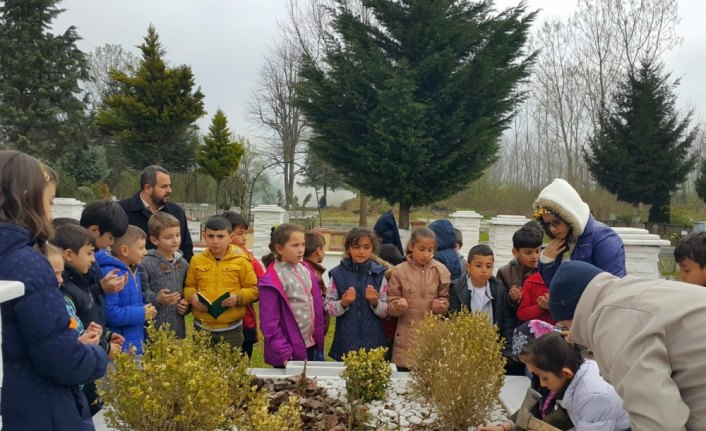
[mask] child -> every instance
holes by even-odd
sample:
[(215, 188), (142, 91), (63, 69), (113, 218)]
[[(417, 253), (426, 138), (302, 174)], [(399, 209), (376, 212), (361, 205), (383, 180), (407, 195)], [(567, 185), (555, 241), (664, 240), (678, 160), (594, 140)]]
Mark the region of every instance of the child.
[[(325, 238), (319, 232), (310, 231), (305, 233), (305, 244), (304, 263), (310, 267), (314, 271), (317, 276), (317, 283), (322, 294), (322, 305), (325, 301), (326, 290), (323, 275), (326, 270), (322, 265), (326, 253), (324, 249), (325, 243)], [(328, 314), (324, 313), (325, 324), (324, 325), (324, 333), (325, 335), (328, 331), (330, 320)]]
[(145, 305), (142, 298), (142, 290), (139, 273), (137, 267), (143, 260), (146, 253), (146, 235), (141, 229), (133, 225), (129, 225), (125, 234), (114, 241), (112, 248), (112, 254), (104, 253), (98, 255), (97, 260), (103, 275), (117, 272), (119, 276), (128, 275), (128, 281), (124, 288), (118, 292), (106, 295), (106, 311), (107, 325), (111, 330), (120, 334), (124, 337), (123, 351), (129, 351), (133, 349), (139, 355), (143, 354), (144, 334), (144, 325), (146, 321), (154, 318), (157, 312), (152, 304)]
[(448, 299), (451, 274), (443, 264), (433, 259), (436, 243), (436, 238), (434, 233), (430, 228), (422, 227), (414, 230), (407, 245), (406, 252), (408, 260), (395, 267), (390, 278), (388, 313), (399, 318), (394, 341), (392, 360), (397, 366), (399, 370), (406, 371), (410, 366), (414, 365), (409, 358), (412, 325), (424, 319), (426, 313), (431, 312), (442, 315), (447, 313), (449, 305)]
[(122, 236), (127, 231), (128, 223), (127, 216), (122, 208), (115, 202), (105, 200), (93, 202), (87, 205), (82, 212), (79, 223), (95, 237), (95, 260), (92, 264), (89, 273), (83, 276), (85, 280), (78, 282), (88, 293), (95, 304), (92, 320), (106, 328), (106, 316), (105, 295), (116, 293), (124, 288), (128, 280), (128, 274), (120, 275), (118, 269), (103, 275), (97, 261), (99, 255), (107, 253), (113, 244), (115, 238)]
[(522, 288), (528, 277), (537, 272), (537, 268), (543, 240), (544, 234), (538, 222), (534, 221), (530, 221), (523, 226), (514, 233), (512, 239), (513, 245), (512, 252), (514, 259), (497, 270), (497, 276), (503, 283), (508, 291), (510, 304), (515, 313), (522, 299)]
[(265, 361), (275, 367), (284, 367), (290, 360), (324, 360), (324, 322), (322, 298), (315, 272), (302, 263), (305, 247), (305, 233), (299, 226), (291, 224), (282, 224), (273, 231), (269, 247), (272, 254), (266, 273), (258, 282), (261, 296), (260, 305), (260, 325), (265, 340), (264, 351)]
[(552, 325), (556, 324), (549, 311), (549, 290), (542, 278), (540, 272), (536, 272), (526, 279), (522, 287), (521, 301), (517, 311), (517, 318), (522, 322), (534, 319), (539, 319)]
[(167, 323), (178, 339), (186, 338), (186, 332), (184, 316), (189, 310), (189, 305), (182, 295), (184, 283), (189, 266), (179, 249), (181, 241), (180, 223), (175, 217), (165, 212), (155, 212), (148, 221), (148, 228), (151, 242), (156, 248), (148, 251), (139, 269), (143, 301), (147, 304), (152, 304), (157, 310), (155, 325), (158, 329)]
[[(398, 265), (405, 261), (405, 259), (395, 245), (391, 244), (381, 244), (378, 249), (377, 258), (373, 255), (372, 259), (385, 267), (385, 279), (389, 282), (393, 269)], [(398, 318), (389, 315), (382, 320), (384, 337), (388, 340), (389, 349), (386, 356), (387, 361), (391, 361), (393, 348), (392, 350), (397, 324)]]
[[(104, 314), (95, 310), (102, 305), (95, 300), (95, 291), (91, 287), (88, 275), (90, 268), (95, 261), (94, 254), (94, 236), (86, 229), (76, 224), (65, 223), (57, 228), (55, 236), (52, 240), (52, 248), (59, 249), (62, 260), (61, 290), (67, 303), (67, 310), (78, 317), (77, 328), (81, 334), (84, 328), (101, 328), (99, 344), (108, 353), (108, 358), (112, 360), (124, 341), (121, 335), (115, 334), (95, 321), (96, 316)], [(88, 400), (93, 416), (102, 408), (94, 381), (81, 387)]]
[(540, 378), (540, 384), (547, 389), (556, 392), (557, 403), (566, 410), (576, 430), (617, 431), (630, 429), (630, 417), (623, 407), (623, 402), (612, 386), (601, 377), (596, 362), (592, 360), (584, 360), (577, 347), (568, 343), (560, 333), (549, 333), (536, 340), (529, 348), (529, 356), (528, 369)]
[[(454, 280), (461, 277), (463, 273), (461, 265), (461, 261), (456, 250), (456, 245), (457, 241), (454, 227), (450, 221), (445, 219), (433, 221), (428, 228), (432, 230), (436, 237), (436, 251), (433, 258), (444, 264), (451, 274), (451, 278)], [(405, 254), (409, 254), (406, 250)]]
[(462, 232), (458, 228), (454, 228), (455, 235), (456, 239), (456, 243), (454, 248), (457, 254), (460, 261), (462, 271), (465, 271), (465, 266), (467, 262), (466, 260), (460, 252), (460, 251), (463, 246), (463, 236)]
[(680, 279), (684, 282), (694, 284), (701, 286), (706, 286), (706, 232), (700, 232), (698, 233), (691, 233), (682, 238), (674, 249), (675, 260), (679, 266), (679, 271)]
[[(245, 252), (238, 247), (231, 245), (232, 225), (224, 216), (213, 216), (207, 220), (203, 236), (208, 248), (203, 252), (194, 256), (191, 260), (184, 287), (184, 296), (191, 303), (195, 329), (209, 331), (213, 345), (223, 340), (234, 348), (241, 349), (244, 341), (243, 328), (243, 320), (246, 306), (258, 299), (257, 278)], [(220, 304), (223, 310), (214, 309), (210, 311), (199, 298), (215, 301), (225, 295), (226, 297)]]
[(502, 354), (509, 360), (505, 369), (507, 374), (524, 375), (524, 366), (511, 358), (511, 341), (514, 328), (514, 314), (509, 306), (506, 289), (502, 282), (493, 276), (494, 258), (492, 250), (488, 245), (475, 245), (469, 252), (466, 268), (466, 275), (453, 282), (450, 293), (450, 302), (449, 309), (451, 313), (460, 311), (462, 307), (474, 312), (486, 313), (491, 321), (499, 327), (499, 335), (504, 339), (505, 347)]
[(374, 232), (365, 228), (354, 228), (349, 231), (344, 242), (345, 255), (340, 264), (329, 271), (329, 286), (327, 290), (325, 309), (328, 314), (337, 318), (333, 342), (328, 355), (338, 361), (342, 361), (342, 356), (350, 351), (362, 348), (371, 349), (388, 346), (388, 342), (384, 335), (381, 319), (387, 317), (387, 297), (388, 283), (384, 276), (385, 268), (371, 259), (377, 245), (377, 239)]
[[(546, 423), (562, 430), (568, 430), (574, 427), (569, 417), (564, 408), (556, 404), (558, 392), (542, 387), (538, 376), (531, 373), (531, 388), (540, 394), (541, 398), (534, 408), (532, 414)], [(512, 353), (514, 357), (525, 365), (529, 363), (529, 348), (536, 340), (545, 335), (555, 332), (559, 333), (559, 329), (545, 322), (538, 320), (530, 320), (519, 325), (514, 332), (512, 342)], [(493, 426), (478, 427), (478, 431), (505, 431), (514, 429), (514, 414), (509, 421)]]
[(77, 386), (101, 378), (106, 371), (107, 359), (105, 351), (98, 346), (79, 342), (66, 309), (66, 303), (58, 288), (56, 275), (46, 257), (41, 254), (33, 244), (42, 246), (54, 235), (54, 230), (51, 224), (52, 206), (58, 180), (56, 172), (35, 158), (18, 151), (0, 150), (0, 280), (18, 281), (24, 284), (24, 295), (2, 303), (2, 326), (3, 378), (0, 399), (3, 430), (94, 430), (88, 402)]
[[(249, 227), (248, 221), (240, 214), (231, 211), (227, 211), (222, 215), (232, 224), (231, 244), (237, 247), (244, 252), (247, 259), (249, 260), (258, 279), (263, 276), (265, 272), (262, 266), (259, 262), (247, 248), (247, 235)], [(250, 359), (251, 359), (254, 345), (258, 341), (257, 324), (257, 316), (253, 304), (247, 304), (245, 315), (243, 318), (243, 327), (244, 339), (242, 349)]]

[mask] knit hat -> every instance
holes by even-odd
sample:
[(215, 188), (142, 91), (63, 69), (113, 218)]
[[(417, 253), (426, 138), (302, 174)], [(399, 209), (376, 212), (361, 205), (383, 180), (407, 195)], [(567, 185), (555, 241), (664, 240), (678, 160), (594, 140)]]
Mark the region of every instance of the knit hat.
[(524, 322), (515, 329), (512, 340), (512, 357), (516, 359), (519, 354), (524, 354), (528, 353), (529, 344), (543, 335), (552, 332), (558, 332), (559, 330), (549, 323), (537, 319)]
[(553, 318), (557, 321), (568, 320), (572, 320), (579, 300), (583, 292), (591, 280), (604, 271), (592, 265), (581, 261), (570, 261), (565, 262), (560, 265), (550, 283), (549, 302), (549, 309)]

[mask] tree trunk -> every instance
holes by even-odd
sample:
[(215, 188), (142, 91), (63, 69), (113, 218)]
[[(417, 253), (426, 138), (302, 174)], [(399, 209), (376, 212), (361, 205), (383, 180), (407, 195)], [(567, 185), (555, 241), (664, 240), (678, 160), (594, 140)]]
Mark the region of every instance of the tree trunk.
[(670, 223), (670, 200), (668, 195), (667, 197), (657, 198), (652, 204), (649, 213), (649, 217), (648, 222), (653, 223)]
[(398, 223), (400, 229), (409, 229), (410, 227), (409, 219), (411, 204), (402, 202), (400, 202)]
[(359, 220), (359, 227), (367, 227), (367, 211), (368, 213), (367, 197), (359, 190), (360, 205)]

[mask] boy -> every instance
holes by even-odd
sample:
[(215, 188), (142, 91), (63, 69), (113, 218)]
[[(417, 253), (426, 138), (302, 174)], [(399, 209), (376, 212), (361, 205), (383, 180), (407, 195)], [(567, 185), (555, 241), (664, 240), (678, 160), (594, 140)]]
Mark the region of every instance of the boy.
[[(193, 257), (191, 261), (184, 288), (184, 296), (191, 303), (195, 329), (209, 331), (213, 343), (223, 340), (235, 348), (241, 349), (244, 341), (243, 330), (243, 320), (246, 306), (258, 299), (257, 277), (245, 252), (239, 247), (231, 245), (232, 225), (224, 216), (213, 216), (207, 220), (203, 234), (203, 238), (207, 245), (207, 250)], [(199, 298), (215, 302), (214, 307), (207, 308)], [(217, 300), (225, 296), (218, 308)]]
[[(103, 200), (91, 203), (86, 206), (82, 212), (79, 224), (90, 232), (95, 239), (94, 244), (96, 252), (96, 258), (112, 246), (115, 238), (124, 235), (128, 226), (127, 216), (123, 210), (117, 203)], [(89, 273), (85, 275), (87, 279), (85, 283), (92, 298), (95, 302), (93, 321), (106, 328), (106, 318), (105, 295), (118, 292), (124, 287), (128, 280), (127, 275), (119, 275), (117, 271), (103, 275), (98, 264), (94, 262), (91, 266)]]
[[(503, 283), (508, 291), (510, 305), (513, 309), (513, 314), (515, 314), (522, 298), (522, 293), (521, 289), (526, 279), (533, 274), (536, 273), (544, 235), (538, 223), (534, 221), (530, 221), (514, 233), (512, 238), (513, 244), (512, 252), (514, 260), (499, 268), (497, 272), (497, 276)], [(514, 324), (517, 326), (518, 322)]]
[[(61, 275), (60, 288), (63, 294), (75, 311), (81, 324), (76, 327), (89, 329), (101, 324), (95, 321), (97, 307), (102, 306), (95, 301), (87, 274), (95, 261), (94, 256), (95, 237), (85, 228), (72, 224), (63, 224), (58, 227), (52, 240), (52, 244), (60, 249), (64, 265)], [(108, 358), (112, 360), (124, 340), (120, 335), (104, 329), (100, 334), (99, 345), (108, 353)], [(102, 405), (97, 393), (95, 382), (83, 385), (82, 389), (89, 403), (92, 415), (94, 415), (101, 409)]]
[[(232, 228), (231, 239), (231, 244), (237, 247), (245, 253), (247, 259), (249, 260), (258, 279), (264, 275), (265, 271), (260, 263), (247, 248), (247, 235), (249, 227), (248, 221), (240, 214), (230, 211), (226, 211), (223, 215), (231, 224)], [(242, 347), (243, 352), (250, 358), (252, 355), (254, 344), (258, 341), (257, 324), (257, 316), (253, 305), (248, 303), (243, 320), (243, 329), (244, 339)]]
[(157, 212), (152, 215), (148, 221), (149, 240), (157, 249), (150, 249), (139, 267), (140, 280), (142, 285), (142, 299), (147, 304), (152, 304), (157, 310), (155, 325), (158, 328), (167, 323), (178, 339), (184, 339), (186, 335), (184, 316), (189, 310), (188, 302), (182, 296), (183, 287), (189, 265), (179, 250), (181, 239), (180, 223), (175, 217), (165, 212)]
[(463, 255), (459, 252), (463, 246), (463, 235), (462, 233), (458, 228), (454, 228), (455, 236), (456, 239), (455, 250), (458, 255), (461, 264), (462, 270), (465, 270), (465, 267), (467, 262)]
[(486, 245), (475, 245), (469, 252), (466, 268), (466, 273), (458, 279), (453, 281), (450, 291), (449, 300), (449, 313), (459, 312), (463, 307), (473, 312), (486, 313), (493, 323), (498, 326), (500, 335), (504, 340), (503, 356), (507, 357), (506, 374), (524, 375), (524, 366), (519, 362), (512, 360), (511, 344), (514, 327), (514, 314), (508, 304), (507, 291), (502, 282), (493, 276), (494, 258), (492, 249)]
[(680, 272), (680, 279), (684, 282), (706, 287), (706, 232), (701, 232), (697, 233), (691, 233), (682, 238), (675, 248), (674, 253), (675, 259), (679, 266)]
[[(326, 287), (322, 276), (327, 269), (321, 265), (324, 262), (325, 252), (324, 248), (325, 244), (325, 238), (318, 232), (309, 231), (305, 233), (305, 242), (304, 263), (310, 266), (315, 273), (316, 274), (320, 290), (321, 290), (324, 303), (326, 298)], [(330, 321), (330, 317), (328, 313), (324, 313), (325, 318), (324, 335), (328, 332)]]
[(129, 225), (124, 235), (116, 239), (111, 247), (112, 254), (102, 253), (97, 256), (97, 260), (103, 274), (116, 273), (120, 276), (128, 275), (128, 280), (124, 288), (116, 293), (106, 294), (106, 310), (107, 326), (124, 337), (123, 351), (129, 351), (133, 349), (139, 355), (143, 354), (144, 334), (144, 323), (158, 313), (152, 304), (145, 305), (142, 298), (142, 291), (139, 273), (137, 271), (137, 267), (143, 260), (146, 253), (146, 235), (141, 229), (133, 225)]

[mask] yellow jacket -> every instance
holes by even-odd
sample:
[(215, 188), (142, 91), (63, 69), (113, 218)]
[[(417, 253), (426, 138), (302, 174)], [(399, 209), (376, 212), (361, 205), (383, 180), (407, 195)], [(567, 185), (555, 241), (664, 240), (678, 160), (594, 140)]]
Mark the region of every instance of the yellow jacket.
[(228, 251), (221, 260), (217, 261), (208, 249), (201, 253), (194, 256), (191, 260), (183, 291), (184, 298), (190, 301), (191, 296), (198, 292), (210, 300), (214, 300), (227, 291), (236, 294), (238, 298), (238, 303), (223, 313), (216, 319), (207, 312), (192, 309), (194, 318), (202, 323), (210, 329), (220, 329), (225, 328), (242, 319), (245, 313), (246, 306), (258, 299), (257, 277), (247, 256), (240, 248), (230, 245)]

